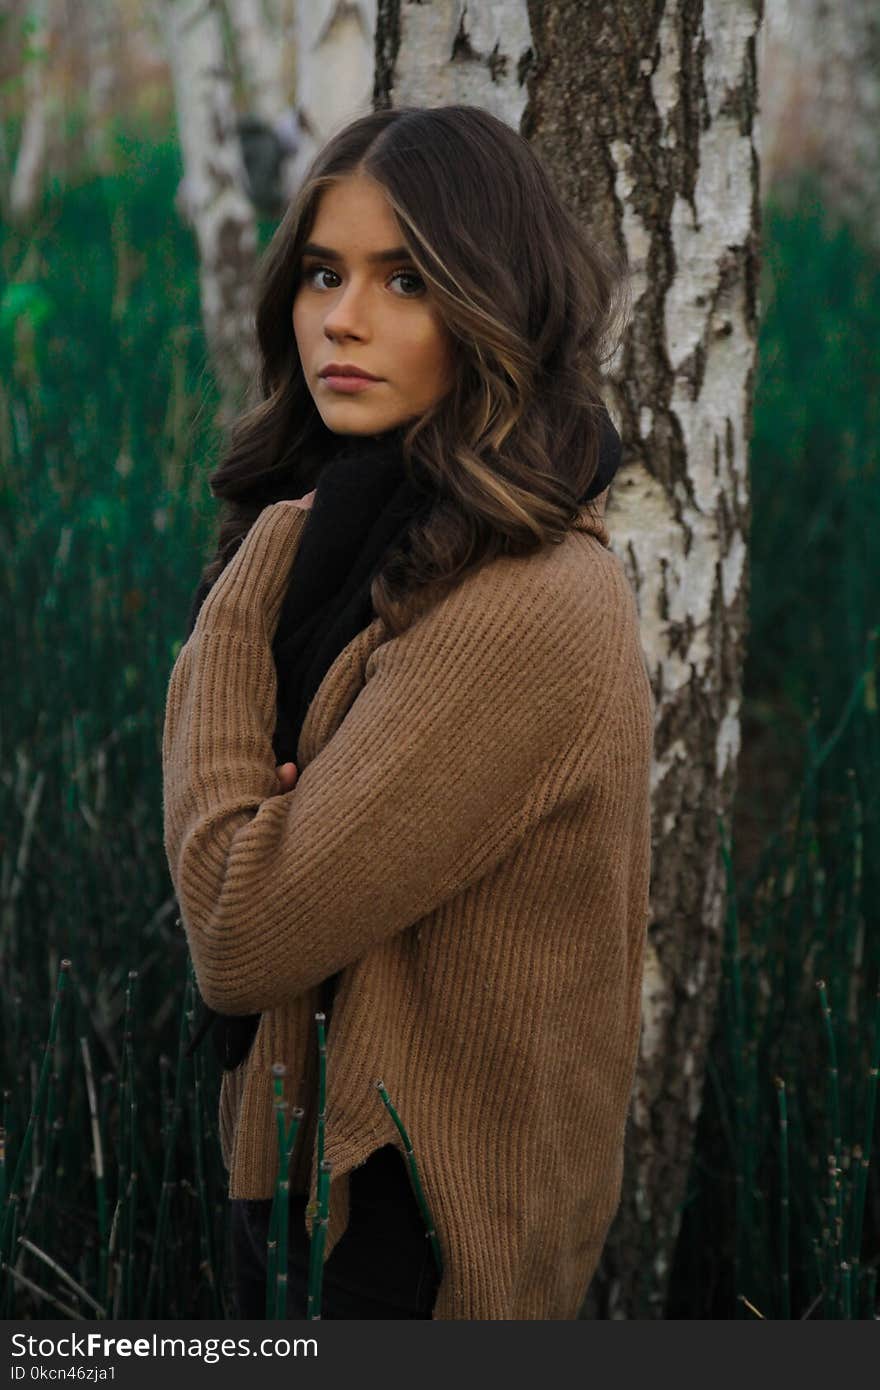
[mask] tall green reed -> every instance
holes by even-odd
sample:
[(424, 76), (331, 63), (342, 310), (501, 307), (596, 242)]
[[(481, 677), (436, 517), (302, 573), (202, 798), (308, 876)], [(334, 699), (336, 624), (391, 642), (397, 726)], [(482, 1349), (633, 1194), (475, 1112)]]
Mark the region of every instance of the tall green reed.
[[(723, 823), (719, 823), (728, 886), (722, 981), (717, 1030), (710, 1053), (708, 1091), (691, 1180), (714, 1226), (711, 1268), (720, 1270), (726, 1297), (742, 1316), (843, 1318), (874, 1316), (878, 1240), (876, 1223), (863, 1219), (872, 1178), (876, 1202), (876, 1162), (871, 1165), (880, 1039), (880, 1007), (877, 1003), (878, 951), (865, 926), (872, 905), (863, 898), (861, 842), (852, 825), (877, 825), (878, 793), (857, 791), (857, 769), (836, 766), (859, 720), (878, 718), (872, 692), (877, 665), (877, 631), (867, 640), (862, 669), (831, 732), (821, 740), (814, 725), (806, 733), (803, 781), (783, 818), (783, 829), (769, 841), (749, 896), (737, 891), (733, 850)], [(684, 1258), (710, 1263), (708, 1250), (691, 1244), (701, 1238), (691, 1209), (684, 1218), (678, 1278)], [(711, 1157), (722, 1181), (709, 1184), (705, 1178), (708, 1120), (718, 1125)], [(725, 1215), (724, 1193), (733, 1186), (732, 1220)], [(771, 1077), (777, 1094), (776, 1117), (768, 1095)]]
[[(53, 192), (28, 238), (0, 229), (0, 579), (8, 597), (0, 691), (4, 713), (0, 734), (0, 1008), (5, 1147), (9, 1165), (20, 1150), (40, 1047), (39, 1003), (46, 974), (62, 955), (72, 960), (72, 1011), (61, 1034), (35, 1139), (45, 1171), (24, 1230), (18, 1210), (17, 1236), (53, 1245), (60, 1262), (118, 1316), (149, 1283), (151, 1306), (205, 1312), (229, 1306), (222, 1275), (203, 1255), (223, 1245), (222, 1173), (212, 1104), (199, 1106), (200, 1122), (187, 1134), (165, 1100), (180, 995), (170, 986), (187, 959), (161, 845), (160, 739), (164, 689), (201, 562), (211, 544), (206, 475), (216, 443), (211, 416), (216, 403), (199, 322), (197, 267), (193, 243), (171, 209), (180, 163), (174, 146), (128, 151), (126, 174)], [(157, 1218), (172, 1246), (198, 1250), (204, 1272), (193, 1297), (166, 1249), (153, 1261), (150, 1246)], [(49, 1302), (19, 1281), (3, 1295), (39, 1315)], [(123, 997), (131, 971), (137, 971), (139, 1038), (130, 1035), (132, 1000)], [(193, 1106), (178, 1067), (173, 1079), (178, 1105)], [(170, 1149), (180, 1140), (180, 1168), (169, 1178)], [(211, 1068), (192, 1082), (216, 1094)]]

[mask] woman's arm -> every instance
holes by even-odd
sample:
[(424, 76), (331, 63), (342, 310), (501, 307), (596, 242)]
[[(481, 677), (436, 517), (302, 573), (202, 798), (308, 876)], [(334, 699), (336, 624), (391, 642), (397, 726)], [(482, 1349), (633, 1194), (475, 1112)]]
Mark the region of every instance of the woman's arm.
[(529, 790), (576, 736), (582, 743), (597, 734), (615, 689), (626, 592), (617, 585), (596, 604), (544, 563), (503, 557), (471, 575), (401, 636), (379, 645), (366, 662), (366, 683), (332, 737), (285, 795), (278, 795), (272, 741), (276, 708), (276, 679), (271, 644), (290, 570), (292, 542), (306, 515), (292, 502), (267, 506), (210, 592), (170, 675), (163, 743), (165, 846), (202, 997), (222, 1014), (246, 1014), (269, 1009), (323, 980), (488, 872), (522, 837)]

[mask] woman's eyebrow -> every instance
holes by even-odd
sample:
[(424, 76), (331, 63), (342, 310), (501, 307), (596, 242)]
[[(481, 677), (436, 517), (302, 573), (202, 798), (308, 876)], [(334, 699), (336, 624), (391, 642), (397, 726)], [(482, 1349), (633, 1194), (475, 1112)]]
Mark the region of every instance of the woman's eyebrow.
[[(366, 255), (366, 260), (371, 263), (380, 263), (410, 256), (409, 248), (405, 246), (398, 246)], [(319, 256), (329, 260), (345, 260), (342, 255), (330, 248), (309, 241), (302, 249), (301, 254)]]

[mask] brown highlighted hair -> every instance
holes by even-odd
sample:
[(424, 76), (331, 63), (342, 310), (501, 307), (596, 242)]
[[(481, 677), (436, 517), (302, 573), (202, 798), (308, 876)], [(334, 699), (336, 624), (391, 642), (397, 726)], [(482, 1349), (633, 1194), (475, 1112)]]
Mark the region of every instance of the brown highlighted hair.
[(365, 174), (382, 186), (412, 260), (453, 340), (458, 369), (451, 391), (401, 430), (405, 463), (438, 497), (428, 517), (413, 524), (406, 549), (388, 555), (372, 586), (373, 606), (393, 635), (405, 629), (423, 607), (459, 581), (464, 573), (498, 554), (525, 554), (562, 539), (580, 511), (579, 499), (595, 475), (599, 453), (602, 365), (617, 349), (628, 303), (626, 268), (616, 252), (594, 245), (559, 198), (542, 163), (522, 136), (483, 108), (457, 104), (430, 108), (408, 107), (375, 111), (350, 122), (321, 148), (261, 259), (256, 294), (256, 329), (260, 361), (257, 403), (232, 424), (225, 454), (209, 480), (213, 494), (223, 502), (217, 553), (202, 573), (203, 582), (216, 579), (265, 505), (315, 488), (324, 462), (340, 441), (323, 423), (303, 375), (292, 327), (292, 308), (300, 277), (300, 260), (324, 189), (349, 174)]

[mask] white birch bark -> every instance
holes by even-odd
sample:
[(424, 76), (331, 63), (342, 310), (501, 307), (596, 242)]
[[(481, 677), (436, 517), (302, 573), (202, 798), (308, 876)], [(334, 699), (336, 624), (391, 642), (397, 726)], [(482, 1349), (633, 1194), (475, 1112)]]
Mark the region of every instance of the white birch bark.
[[(390, 104), (396, 107), (412, 104), (430, 106), (455, 102), (472, 104), (488, 110), (518, 129), (529, 95), (522, 81), (522, 64), (528, 63), (531, 51), (528, 5), (522, 0), (496, 0), (476, 7), (459, 0), (440, 0), (425, 6), (405, 0), (400, 5), (400, 45), (393, 73), (393, 97)], [(393, 23), (394, 6), (379, 0), (380, 23), (386, 52), (389, 36), (385, 30)], [(387, 91), (390, 73), (386, 70), (383, 85)]]
[(8, 215), (13, 225), (23, 228), (32, 221), (41, 198), (49, 148), (49, 127), (53, 106), (48, 73), (54, 14), (53, 0), (34, 0), (30, 10), (33, 27), (29, 40), (29, 54), (24, 63), (24, 113), (20, 139), (8, 192)]
[(624, 463), (611, 489), (606, 513), (614, 546), (633, 583), (657, 709), (653, 803), (652, 921), (647, 942), (641, 1050), (633, 1100), (622, 1202), (583, 1315), (662, 1317), (703, 1085), (719, 982), (725, 888), (715, 816), (729, 820), (735, 788), (747, 595), (748, 450), (757, 325), (756, 287), (759, 208), (755, 56), (762, 0), (670, 0), (648, 7), (635, 0), (547, 0), (541, 7), (510, 0), (475, 7), (456, 0), (378, 0), (376, 104), (468, 102), (490, 109), (523, 132), (550, 169), (568, 204), (598, 239), (625, 247), (631, 267), (632, 319), (623, 348), (609, 371), (608, 405), (624, 440)]
[(304, 6), (295, 0), (291, 14), (289, 4), (278, 0), (223, 0), (232, 36), (233, 54), (241, 97), (240, 110), (261, 120), (278, 138), (281, 158), (278, 179), (281, 200), (291, 200), (297, 187), (297, 156), (302, 139), (297, 119), (294, 87), (295, 71), (295, 16)]
[(233, 42), (235, 63), (239, 74), (245, 109), (271, 125), (290, 103), (284, 80), (285, 67), (281, 9), (276, 0), (224, 0)]
[(112, 155), (110, 144), (110, 122), (119, 101), (119, 80), (122, 38), (119, 9), (114, 0), (89, 0), (82, 17), (88, 90), (88, 124), (86, 142), (91, 168), (103, 172), (110, 172)]
[(376, 0), (300, 0), (295, 12), (296, 86), (299, 148), (293, 160), (292, 177), (294, 186), (298, 186), (315, 153), (329, 137), (350, 120), (373, 109), (373, 90), (375, 63)]
[(191, 222), (198, 242), (202, 314), (208, 348), (222, 393), (221, 418), (227, 420), (253, 401), (247, 398), (257, 363), (253, 315), (253, 279), (257, 250), (255, 211), (246, 195), (230, 75), (224, 49), (217, 0), (162, 0), (161, 13), (173, 84), (184, 170), (185, 214)]

